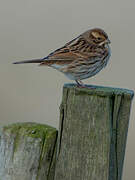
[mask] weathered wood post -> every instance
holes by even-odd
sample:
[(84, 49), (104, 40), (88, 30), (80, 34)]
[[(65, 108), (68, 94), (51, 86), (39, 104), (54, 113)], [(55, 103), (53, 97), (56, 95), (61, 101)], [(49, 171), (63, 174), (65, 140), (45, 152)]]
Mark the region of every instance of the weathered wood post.
[(74, 85), (69, 84), (64, 86), (63, 93), (63, 98), (62, 103), (60, 109), (60, 127), (58, 141), (57, 160), (55, 174), (55, 180), (121, 180), (122, 176), (122, 172), (128, 128), (131, 102), (133, 95), (133, 91), (128, 90), (124, 89), (119, 89), (107, 87), (100, 87), (96, 86), (95, 89), (82, 88), (78, 88)]
[(55, 148), (57, 135), (57, 131), (56, 129), (46, 125), (44, 125), (33, 123), (16, 123), (18, 124), (14, 124), (1, 128), (0, 133), (0, 180), (53, 180), (54, 176), (55, 160)]

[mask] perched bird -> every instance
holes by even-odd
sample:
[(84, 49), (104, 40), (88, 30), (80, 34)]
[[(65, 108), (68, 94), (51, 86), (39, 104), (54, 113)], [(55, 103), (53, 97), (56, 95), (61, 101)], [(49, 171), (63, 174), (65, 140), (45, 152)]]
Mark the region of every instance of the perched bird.
[(78, 36), (78, 37), (67, 43), (62, 47), (49, 54), (48, 56), (40, 59), (36, 59), (18, 62), (13, 63), (15, 64), (32, 63), (40, 63), (41, 66), (48, 66), (52, 67), (65, 74), (69, 79), (74, 80), (76, 81), (78, 86), (83, 87), (84, 87), (84, 85), (81, 80), (86, 79), (93, 76), (99, 72), (99, 71), (105, 67), (110, 57), (110, 49), (109, 45), (110, 41), (107, 35), (103, 30), (98, 28), (94, 28), (87, 31)]

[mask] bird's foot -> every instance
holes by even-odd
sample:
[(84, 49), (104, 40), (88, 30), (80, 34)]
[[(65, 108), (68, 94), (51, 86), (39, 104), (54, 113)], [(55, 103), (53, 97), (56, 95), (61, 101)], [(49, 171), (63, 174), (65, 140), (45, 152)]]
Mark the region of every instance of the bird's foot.
[(96, 88), (90, 85), (89, 86), (85, 85), (82, 81), (78, 80), (76, 80), (77, 86), (77, 87), (82, 88), (94, 89)]

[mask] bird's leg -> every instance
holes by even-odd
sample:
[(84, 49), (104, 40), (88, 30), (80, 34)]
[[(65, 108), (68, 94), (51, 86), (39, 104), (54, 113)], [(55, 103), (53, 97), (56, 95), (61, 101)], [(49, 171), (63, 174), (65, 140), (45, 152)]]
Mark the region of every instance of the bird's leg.
[(80, 80), (75, 80), (77, 84), (78, 87), (84, 88), (85, 87), (84, 83)]
[(85, 85), (81, 80), (75, 80), (77, 84), (78, 87), (83, 88), (95, 89), (95, 87), (91, 86), (92, 85), (86, 86)]

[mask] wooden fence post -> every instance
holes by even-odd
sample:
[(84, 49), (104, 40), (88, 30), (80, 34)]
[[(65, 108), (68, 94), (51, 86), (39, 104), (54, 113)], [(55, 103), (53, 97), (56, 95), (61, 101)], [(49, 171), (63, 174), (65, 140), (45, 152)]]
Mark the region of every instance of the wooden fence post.
[(128, 128), (131, 103), (133, 96), (133, 91), (128, 90), (124, 89), (120, 89), (107, 87), (100, 87), (96, 86), (95, 89), (81, 88), (77, 88), (76, 85), (68, 84), (64, 86), (62, 103), (60, 109), (60, 126), (58, 140), (57, 160), (55, 174), (55, 180), (122, 180), (122, 172)]
[(57, 135), (57, 131), (56, 129), (46, 125), (44, 125), (33, 123), (16, 123), (18, 124), (14, 124), (7, 126), (6, 126), (0, 129), (0, 180), (53, 180), (54, 175), (55, 163), (55, 148)]

